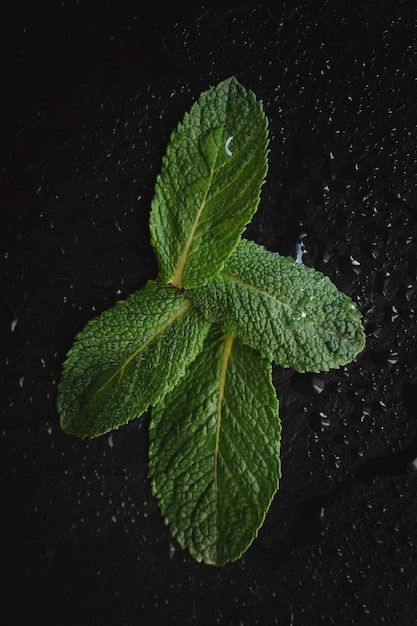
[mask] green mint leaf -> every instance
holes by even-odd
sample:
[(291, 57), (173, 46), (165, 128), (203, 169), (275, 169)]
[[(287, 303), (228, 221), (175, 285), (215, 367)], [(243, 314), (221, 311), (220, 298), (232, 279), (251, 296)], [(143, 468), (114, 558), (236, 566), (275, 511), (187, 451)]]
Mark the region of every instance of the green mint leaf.
[(257, 209), (261, 189), (267, 169), (267, 121), (261, 106), (252, 92), (247, 90), (232, 77), (203, 93), (172, 134), (157, 181), (150, 218), (151, 240), (157, 254), (162, 282), (171, 284), (179, 288), (191, 288), (201, 286), (217, 274), (238, 243), (241, 234)]
[(196, 560), (219, 566), (239, 558), (256, 536), (278, 486), (280, 471), (279, 453), (281, 428), (278, 413), (278, 403), (271, 378), (271, 363), (257, 352), (230, 336), (217, 332), (209, 333), (203, 350), (191, 365), (183, 379), (152, 411), (150, 429), (150, 450), (149, 469), (154, 493), (158, 499), (163, 516), (181, 546), (187, 548)]
[(96, 437), (122, 425), (141, 414), (151, 405), (156, 403), (184, 375), (186, 367), (201, 349), (210, 325), (194, 309), (191, 301), (176, 289), (158, 284), (151, 281), (142, 289), (89, 322), (77, 336), (64, 364), (57, 402), (62, 428), (65, 432), (83, 437)]
[(329, 278), (317, 271), (297, 263), (292, 259), (267, 251), (253, 242), (242, 240), (219, 276), (202, 288), (194, 290), (188, 293), (203, 313), (211, 320), (221, 320), (223, 331), (232, 334), (284, 367), (292, 367), (301, 372), (309, 371), (316, 372), (343, 365), (351, 361), (364, 347), (365, 337), (361, 321), (361, 314), (349, 297), (339, 291)]

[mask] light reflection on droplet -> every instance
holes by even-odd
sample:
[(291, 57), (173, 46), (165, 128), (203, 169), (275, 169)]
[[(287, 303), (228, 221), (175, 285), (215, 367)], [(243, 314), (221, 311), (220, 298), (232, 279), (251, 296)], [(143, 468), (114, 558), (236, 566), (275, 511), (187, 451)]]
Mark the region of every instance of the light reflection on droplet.
[(225, 150), (226, 154), (230, 157), (232, 156), (232, 152), (230, 149), (230, 144), (233, 140), (233, 136), (229, 136), (225, 143)]
[(304, 244), (302, 241), (300, 241), (296, 243), (296, 259), (295, 259), (297, 263), (302, 264), (303, 262), (303, 257), (306, 253), (307, 252)]

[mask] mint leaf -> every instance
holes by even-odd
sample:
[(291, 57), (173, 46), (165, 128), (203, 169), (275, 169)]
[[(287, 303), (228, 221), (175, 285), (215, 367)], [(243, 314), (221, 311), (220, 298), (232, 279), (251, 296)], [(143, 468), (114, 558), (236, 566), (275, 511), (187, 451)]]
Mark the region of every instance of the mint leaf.
[(232, 337), (218, 332), (209, 333), (203, 350), (189, 368), (184, 378), (151, 412), (149, 473), (152, 478), (153, 491), (158, 499), (163, 516), (180, 545), (187, 548), (196, 560), (218, 565), (238, 559), (256, 536), (277, 488), (280, 475), (279, 449), (281, 428), (278, 416), (278, 404), (271, 378), (271, 363), (258, 353)]
[(292, 259), (269, 252), (252, 242), (242, 240), (219, 276), (204, 287), (191, 291), (190, 296), (203, 313), (211, 320), (221, 319), (223, 331), (232, 334), (284, 367), (292, 367), (301, 372), (309, 371), (316, 372), (343, 365), (351, 361), (364, 347), (365, 337), (361, 322), (361, 314), (349, 297), (340, 292), (332, 282), (320, 272), (297, 263)]
[(63, 431), (83, 437), (97, 437), (128, 422), (153, 406), (150, 430), (149, 470), (153, 491), (175, 538), (199, 561), (219, 565), (238, 559), (255, 538), (278, 486), (280, 475), (279, 453), (281, 428), (278, 415), (278, 403), (272, 381), (272, 360), (300, 371), (320, 371), (346, 364), (364, 348), (365, 340), (360, 313), (352, 301), (321, 274), (239, 238), (256, 210), (267, 166), (267, 121), (257, 98), (232, 77), (203, 93), (171, 136), (157, 181), (150, 218), (151, 241), (159, 262), (159, 282), (151, 281), (140, 291), (88, 323), (67, 355), (58, 389), (57, 404)]
[(241, 234), (257, 209), (261, 188), (267, 169), (267, 122), (261, 106), (252, 92), (247, 90), (232, 77), (203, 93), (172, 134), (157, 181), (150, 219), (151, 240), (157, 254), (162, 282), (169, 283), (179, 288), (193, 288), (204, 284), (218, 273), (237, 244)]
[(122, 425), (141, 414), (152, 404), (156, 403), (184, 374), (186, 367), (201, 349), (210, 325), (200, 317), (194, 308), (191, 301), (176, 289), (159, 285), (151, 281), (141, 290), (130, 296), (88, 323), (82, 332), (78, 334), (65, 362), (60, 383), (57, 403), (62, 427), (65, 432), (83, 437), (96, 437)]

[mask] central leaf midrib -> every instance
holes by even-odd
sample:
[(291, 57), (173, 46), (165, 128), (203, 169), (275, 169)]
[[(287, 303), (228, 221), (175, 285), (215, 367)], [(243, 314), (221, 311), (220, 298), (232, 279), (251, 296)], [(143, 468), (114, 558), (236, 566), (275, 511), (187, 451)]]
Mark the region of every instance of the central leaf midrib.
[(109, 378), (96, 392), (94, 396), (99, 395), (112, 381), (117, 375), (123, 376), (123, 373), (128, 364), (142, 352), (160, 335), (180, 316), (193, 306), (192, 300), (187, 300), (179, 309), (158, 328), (134, 351), (130, 354)]
[[(213, 165), (211, 168), (207, 184), (207, 188), (205, 192), (199, 208), (198, 209), (188, 237), (180, 256), (178, 264), (173, 278), (171, 284), (178, 289), (182, 289), (182, 276), (188, 256), (190, 248), (200, 221), (201, 216), (206, 205), (208, 196), (216, 168), (220, 147), (222, 142), (217, 146), (217, 150)], [(224, 134), (224, 123), (222, 127)]]
[(221, 365), (219, 376), (219, 387), (217, 407), (217, 413), (216, 434), (214, 454), (214, 485), (215, 507), (216, 519), (218, 516), (218, 466), (220, 450), (220, 440), (222, 417), (223, 405), (225, 389), (227, 370), (231, 353), (234, 336), (227, 334), (223, 337), (223, 343), (224, 341)]
[[(298, 310), (292, 306), (286, 303), (264, 290), (235, 276), (231, 273), (222, 271), (221, 275), (224, 279), (229, 280), (236, 283), (241, 285), (247, 289), (254, 291), (259, 294), (266, 297), (275, 302), (279, 305), (289, 310), (293, 314), (300, 314), (303, 312), (305, 312), (304, 309)], [(322, 325), (322, 322), (316, 321), (306, 314), (305, 320), (307, 325), (316, 326)], [(327, 328), (324, 328), (326, 332), (331, 335), (339, 336), (338, 333)]]

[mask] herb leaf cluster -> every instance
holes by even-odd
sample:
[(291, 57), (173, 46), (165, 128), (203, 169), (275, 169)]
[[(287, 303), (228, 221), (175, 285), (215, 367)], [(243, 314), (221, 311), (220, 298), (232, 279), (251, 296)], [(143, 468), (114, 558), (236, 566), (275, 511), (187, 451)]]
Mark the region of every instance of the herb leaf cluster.
[(278, 487), (281, 472), (279, 455), (281, 431), (276, 393), (272, 381), (272, 362), (301, 371), (322, 371), (348, 363), (363, 349), (365, 339), (357, 307), (322, 274), (240, 237), (257, 208), (267, 169), (267, 121), (260, 102), (233, 77), (204, 92), (172, 133), (157, 181), (150, 217), (151, 240), (159, 263), (159, 277), (90, 322), (78, 334), (64, 364), (57, 401), (62, 430), (81, 437), (95, 437), (122, 426), (151, 407), (149, 469), (153, 490), (164, 518), (177, 540), (196, 560), (219, 566), (239, 558), (256, 536)]

